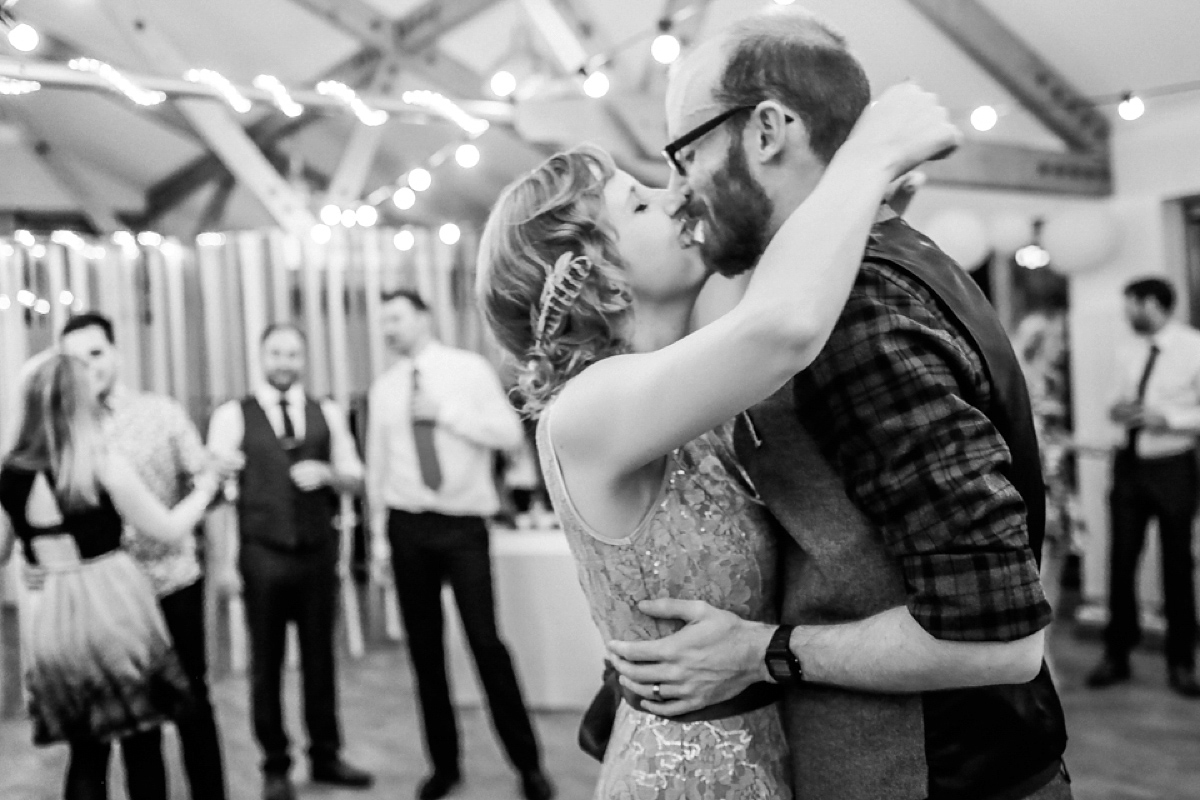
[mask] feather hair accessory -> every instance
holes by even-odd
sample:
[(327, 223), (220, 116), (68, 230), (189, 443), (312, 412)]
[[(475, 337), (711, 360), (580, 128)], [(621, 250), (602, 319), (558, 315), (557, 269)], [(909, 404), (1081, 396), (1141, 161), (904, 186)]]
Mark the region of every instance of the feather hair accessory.
[(591, 260), (586, 256), (576, 256), (569, 251), (562, 254), (549, 272), (543, 287), (539, 303), (539, 313), (535, 328), (537, 343), (544, 343), (547, 338), (554, 335), (565, 321), (566, 313), (577, 300), (583, 288), (583, 283), (593, 266)]

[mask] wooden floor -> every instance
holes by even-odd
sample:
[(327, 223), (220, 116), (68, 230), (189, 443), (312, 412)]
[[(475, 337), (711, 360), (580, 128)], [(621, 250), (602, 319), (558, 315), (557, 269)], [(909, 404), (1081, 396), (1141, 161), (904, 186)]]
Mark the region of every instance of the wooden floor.
[[(1071, 734), (1068, 758), (1077, 800), (1200, 800), (1200, 701), (1184, 701), (1167, 691), (1161, 657), (1139, 653), (1135, 660), (1136, 680), (1130, 685), (1097, 692), (1082, 687), (1083, 677), (1099, 654), (1098, 645), (1055, 632), (1050, 645)], [(425, 769), (406, 660), (399, 650), (384, 649), (342, 669), (342, 707), (348, 759), (376, 773), (377, 786), (370, 792), (332, 791), (307, 785), (302, 764), (295, 772), (301, 796), (331, 800), (410, 798)], [(57, 797), (66, 755), (62, 748), (34, 749), (28, 742), (28, 725), (21, 721), (0, 722), (0, 797), (4, 800), (50, 800)], [(233, 800), (254, 800), (259, 796), (258, 755), (249, 731), (245, 682), (231, 678), (218, 683), (216, 693)], [(488, 800), (519, 797), (515, 781), (494, 741), (485, 715), (476, 709), (463, 712), (465, 782), (455, 800)], [(564, 800), (584, 800), (589, 797), (597, 766), (575, 748), (576, 714), (539, 714), (537, 720), (549, 770)], [(173, 779), (172, 797), (186, 798), (173, 739), (168, 739)], [(294, 685), (289, 685), (291, 731), (299, 731)], [(114, 800), (124, 799), (119, 766), (113, 765)]]

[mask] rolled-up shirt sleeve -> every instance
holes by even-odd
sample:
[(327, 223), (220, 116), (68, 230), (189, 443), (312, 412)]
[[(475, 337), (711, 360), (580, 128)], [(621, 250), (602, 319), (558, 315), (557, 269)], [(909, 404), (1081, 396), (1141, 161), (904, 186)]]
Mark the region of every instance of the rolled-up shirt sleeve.
[(1048, 625), (1051, 616), (1029, 541), (1024, 501), (1007, 476), (1012, 467), (1008, 446), (980, 406), (991, 390), (981, 358), (925, 288), (887, 268), (868, 262), (864, 266), (843, 317), (823, 353), (796, 382), (798, 410), (842, 475), (850, 497), (876, 525), (903, 572), (911, 615), (934, 638), (964, 641), (1010, 641), (1027, 636)]

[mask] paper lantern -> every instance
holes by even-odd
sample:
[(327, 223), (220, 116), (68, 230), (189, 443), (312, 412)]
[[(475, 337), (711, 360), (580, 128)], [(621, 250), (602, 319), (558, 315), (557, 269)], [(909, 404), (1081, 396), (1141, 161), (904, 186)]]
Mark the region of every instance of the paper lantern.
[(997, 251), (1010, 254), (1033, 241), (1033, 221), (1030, 216), (1017, 212), (1006, 212), (993, 217), (990, 221), (988, 227), (988, 236), (991, 246)]
[(1120, 223), (1116, 216), (1105, 207), (1080, 207), (1058, 213), (1048, 219), (1042, 231), (1042, 244), (1051, 255), (1051, 268), (1065, 274), (1079, 273), (1093, 269), (1109, 261), (1117, 251), (1121, 237)]
[(936, 215), (924, 229), (924, 233), (963, 268), (969, 272), (981, 267), (991, 250), (987, 231), (983, 221), (976, 215), (966, 210), (952, 209), (943, 211)]

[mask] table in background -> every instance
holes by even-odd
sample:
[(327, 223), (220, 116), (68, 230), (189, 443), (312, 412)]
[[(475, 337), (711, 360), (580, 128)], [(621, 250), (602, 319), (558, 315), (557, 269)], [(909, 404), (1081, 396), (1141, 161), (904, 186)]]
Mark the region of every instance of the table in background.
[[(510, 648), (528, 707), (539, 710), (584, 710), (599, 687), (603, 668), (604, 648), (576, 575), (576, 568), (564, 534), (557, 528), (533, 530), (494, 529), (491, 533), (491, 549), (498, 621), (501, 635)], [(480, 687), (449, 588), (443, 591), (451, 682), (456, 704), (475, 705), (482, 703)]]

